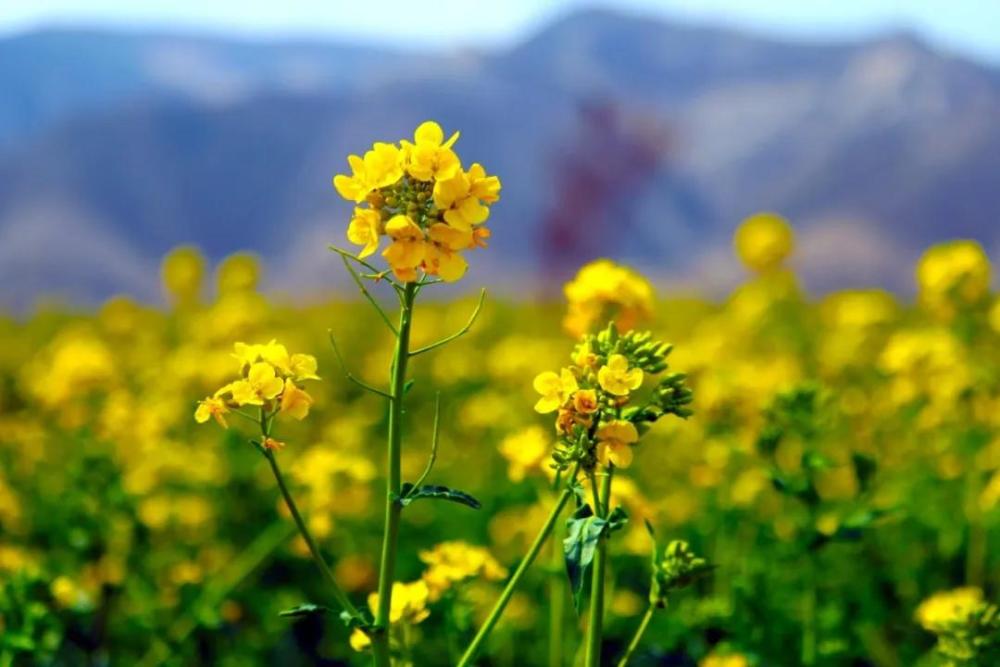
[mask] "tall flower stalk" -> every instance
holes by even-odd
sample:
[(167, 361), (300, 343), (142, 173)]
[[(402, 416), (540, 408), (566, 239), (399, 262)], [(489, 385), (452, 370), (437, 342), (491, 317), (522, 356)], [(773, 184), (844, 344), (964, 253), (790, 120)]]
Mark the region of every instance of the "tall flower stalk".
[[(352, 174), (335, 176), (333, 185), (343, 197), (357, 204), (347, 231), (348, 241), (363, 247), (357, 255), (335, 247), (357, 287), (394, 335), (395, 343), (388, 391), (380, 390), (354, 377), (345, 367), (347, 378), (388, 401), (388, 422), (384, 524), (374, 622), (363, 628), (370, 641), (375, 666), (390, 667), (393, 653), (391, 642), (392, 604), (402, 510), (408, 503), (422, 497), (443, 498), (479, 507), (477, 502), (466, 494), (443, 487), (426, 488), (421, 485), (434, 464), (437, 451), (437, 416), (431, 456), (424, 473), (415, 484), (403, 484), (401, 466), (404, 437), (403, 417), (405, 397), (408, 391), (407, 370), (409, 359), (442, 346), (467, 333), (481, 309), (482, 297), (467, 325), (454, 334), (422, 348), (411, 349), (410, 336), (417, 296), (426, 286), (460, 280), (468, 266), (462, 252), (485, 246), (490, 233), (484, 224), (489, 214), (489, 206), (499, 199), (500, 181), (477, 163), (465, 170), (453, 147), (459, 136), (457, 132), (446, 140), (439, 124), (429, 121), (418, 126), (412, 141), (402, 140), (398, 145), (378, 142), (362, 156), (352, 155), (348, 160)], [(395, 326), (364, 283), (387, 283), (395, 292), (399, 302), (398, 322)], [(379, 249), (384, 236), (389, 244), (381, 253), (389, 269), (379, 270), (365, 259)]]

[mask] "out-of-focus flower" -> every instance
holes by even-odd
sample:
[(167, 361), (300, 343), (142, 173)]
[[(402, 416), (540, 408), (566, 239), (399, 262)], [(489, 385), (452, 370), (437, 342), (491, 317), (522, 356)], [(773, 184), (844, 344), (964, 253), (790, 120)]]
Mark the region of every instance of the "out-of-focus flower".
[[(412, 582), (395, 582), (392, 588), (391, 605), (389, 617), (389, 622), (394, 625), (400, 623), (411, 625), (419, 624), (431, 614), (427, 606), (430, 599), (430, 591), (426, 582), (422, 579)], [(370, 645), (370, 640), (366, 634), (359, 629), (355, 629), (350, 638), (350, 644), (354, 650), (359, 651), (367, 649)], [(368, 598), (368, 604), (373, 613), (378, 609), (378, 593), (371, 593)]]
[(221, 295), (254, 291), (257, 287), (260, 277), (260, 263), (257, 257), (249, 253), (236, 253), (225, 258), (217, 270), (217, 280), (218, 290)]
[(486, 548), (459, 541), (440, 542), (431, 550), (420, 551), (419, 557), (427, 566), (422, 578), (427, 583), (430, 601), (435, 601), (454, 585), (469, 579), (478, 577), (488, 581), (499, 581), (506, 577), (507, 571), (492, 555)]
[(774, 213), (765, 212), (756, 214), (743, 221), (734, 237), (734, 247), (739, 258), (750, 269), (757, 272), (765, 272), (780, 266), (792, 251), (794, 244), (794, 237), (790, 226), (784, 218)]
[(198, 298), (203, 285), (206, 267), (205, 259), (198, 249), (190, 246), (182, 246), (173, 250), (164, 258), (161, 268), (161, 276), (164, 288), (167, 293), (176, 303), (183, 304), (191, 303)]
[(953, 624), (966, 622), (972, 614), (982, 607), (984, 603), (983, 591), (977, 587), (963, 587), (946, 591), (937, 592), (921, 602), (915, 613), (916, 619), (924, 629), (936, 633), (944, 631)]
[(989, 294), (991, 269), (989, 260), (979, 243), (969, 240), (956, 240), (934, 246), (926, 251), (918, 262), (916, 275), (921, 301), (933, 312), (945, 315), (952, 314), (955, 309), (977, 304)]
[(645, 278), (628, 268), (617, 264), (607, 259), (600, 259), (583, 266), (573, 280), (566, 284), (564, 290), (568, 305), (568, 310), (563, 322), (565, 329), (576, 338), (606, 325), (608, 321), (614, 321), (619, 331), (624, 332), (634, 328), (640, 323), (651, 319), (653, 304), (653, 289)]
[(703, 658), (699, 663), (699, 667), (749, 667), (750, 663), (747, 657), (742, 654), (736, 653), (713, 653)]
[(539, 426), (532, 426), (508, 436), (499, 444), (499, 451), (508, 462), (508, 476), (512, 482), (521, 482), (529, 471), (544, 469), (545, 463), (551, 451), (551, 439), (546, 430)]

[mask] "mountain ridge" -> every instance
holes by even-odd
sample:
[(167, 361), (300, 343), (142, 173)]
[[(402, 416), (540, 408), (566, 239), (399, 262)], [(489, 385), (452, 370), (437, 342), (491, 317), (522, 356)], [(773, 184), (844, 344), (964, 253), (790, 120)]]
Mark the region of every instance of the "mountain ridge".
[[(1000, 172), (1000, 77), (996, 69), (940, 53), (908, 36), (813, 46), (739, 34), (729, 29), (693, 28), (605, 12), (580, 12), (556, 22), (515, 46), (494, 52), (396, 53), (373, 48), (335, 57), (345, 46), (245, 41), (230, 51), (212, 36), (208, 48), (188, 38), (132, 35), (138, 52), (110, 65), (86, 50), (68, 71), (50, 63), (35, 92), (0, 101), (0, 237), (16, 241), (0, 247), (0, 279), (33, 273), (5, 305), (27, 305), (38, 295), (72, 286), (74, 301), (95, 301), (119, 290), (155, 298), (155, 261), (172, 244), (197, 241), (214, 260), (227, 252), (251, 248), (279, 270), (271, 285), (288, 290), (329, 284), (338, 278), (323, 249), (304, 249), (301, 238), (339, 239), (350, 208), (330, 189), (329, 178), (346, 167), (345, 157), (377, 139), (405, 136), (429, 116), (462, 131), (461, 154), (501, 175), (505, 188), (493, 222), (495, 246), (476, 259), (478, 279), (501, 284), (510, 271), (557, 281), (564, 276), (546, 273), (554, 251), (563, 271), (602, 250), (662, 277), (716, 291), (732, 284), (739, 271), (726, 257), (729, 234), (742, 216), (763, 208), (789, 214), (812, 261), (805, 269), (806, 284), (821, 290), (854, 285), (861, 274), (881, 285), (905, 292), (910, 283), (909, 264), (926, 244), (958, 234), (979, 239), (992, 253), (1000, 249), (995, 220), (1000, 201), (989, 176)], [(604, 199), (581, 215), (582, 232), (601, 242), (548, 248), (544, 236), (578, 192), (579, 172), (601, 184)], [(71, 248), (81, 229), (121, 254), (121, 270), (94, 276), (93, 262), (73, 262)], [(824, 260), (813, 246), (840, 222), (859, 262)], [(54, 101), (44, 95), (67, 76), (104, 69), (104, 88), (64, 90)], [(0, 88), (11, 70), (10, 39), (0, 41)], [(646, 160), (629, 180), (614, 172)], [(44, 258), (62, 235), (66, 247)], [(875, 263), (872, 248), (887, 256)]]

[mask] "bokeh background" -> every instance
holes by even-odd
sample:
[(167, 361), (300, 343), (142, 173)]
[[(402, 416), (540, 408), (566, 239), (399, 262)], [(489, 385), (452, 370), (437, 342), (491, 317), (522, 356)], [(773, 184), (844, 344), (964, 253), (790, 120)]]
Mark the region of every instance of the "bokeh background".
[[(491, 209), (491, 247), (471, 253), (467, 277), (420, 304), (413, 328), (417, 346), (463, 326), (483, 285), (492, 292), (472, 332), (446, 349), (413, 360), (403, 478), (414, 479), (425, 465), (436, 391), (442, 400), (442, 449), (431, 482), (456, 486), (480, 499), (482, 510), (431, 501), (406, 508), (399, 567), (402, 582), (427, 579), (443, 542), (463, 555), (442, 598), (417, 600), (406, 622), (410, 665), (453, 665), (552, 505), (547, 463), (554, 438), (550, 420), (533, 412), (535, 374), (565, 365), (573, 344), (562, 286), (588, 261), (606, 256), (639, 269), (654, 284), (602, 264), (578, 280), (574, 307), (598, 316), (621, 311), (675, 345), (670, 368), (688, 373), (694, 417), (664, 420), (644, 438), (633, 467), (615, 479), (616, 498), (632, 521), (613, 541), (604, 663), (620, 657), (645, 608), (650, 578), (648, 520), (661, 540), (684, 539), (718, 568), (658, 611), (632, 666), (700, 667), (997, 665), (985, 639), (997, 637), (1000, 570), (1000, 309), (989, 262), (1000, 253), (1000, 5), (988, 2), (699, 2), (540, 3), (144, 2), (7, 1), (0, 13), (0, 667), (39, 665), (367, 665), (336, 617), (282, 618), (278, 612), (303, 603), (332, 604), (243, 425), (195, 424), (195, 403), (238, 374), (232, 343), (280, 339), (292, 351), (317, 355), (321, 380), (308, 386), (316, 401), (306, 421), (279, 420), (280, 460), (314, 534), (352, 599), (362, 607), (375, 584), (382, 515), (385, 405), (341, 376), (326, 333), (333, 330), (353, 371), (380, 387), (386, 382), (392, 339), (326, 247), (343, 239), (351, 208), (331, 188), (331, 177), (374, 141), (398, 141), (429, 117), (462, 134), (457, 152), (503, 179), (502, 199)], [(561, 554), (555, 541), (527, 577), (479, 664), (501, 667), (577, 665), (583, 625), (565, 591)], [(768, 209), (788, 217), (794, 236), (771, 214), (733, 236), (745, 217)]]
[(267, 262), (266, 288), (302, 295), (343, 284), (323, 248), (340, 237), (349, 207), (336, 199), (329, 178), (375, 137), (405, 136), (426, 117), (464, 131), (463, 147), (503, 177), (505, 205), (496, 211), (493, 251), (477, 267), (476, 281), (517, 291), (566, 278), (582, 262), (606, 253), (629, 261), (664, 282), (717, 295), (740, 276), (728, 247), (737, 221), (758, 210), (779, 210), (798, 228), (804, 280), (815, 291), (872, 284), (912, 292), (911, 265), (927, 244), (955, 236), (976, 238), (993, 254), (1000, 246), (996, 176), (1000, 168), (1000, 42), (996, 4), (984, 1), (827, 3), (637, 0), (599, 5), (580, 2), (437, 3), (433, 9), (404, 2), (94, 2), (13, 0), (0, 9), (0, 277), (2, 304), (25, 309), (42, 295), (90, 305), (121, 291), (150, 301), (159, 298), (156, 266), (165, 252), (182, 242), (199, 245), (212, 260), (236, 250), (254, 250)]

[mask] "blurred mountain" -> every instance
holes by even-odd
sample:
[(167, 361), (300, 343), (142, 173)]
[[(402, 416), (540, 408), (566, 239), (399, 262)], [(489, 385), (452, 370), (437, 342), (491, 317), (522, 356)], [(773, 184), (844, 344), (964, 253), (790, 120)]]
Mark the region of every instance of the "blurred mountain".
[(996, 70), (936, 51), (910, 35), (896, 34), (854, 43), (814, 44), (775, 41), (740, 33), (593, 10), (570, 15), (504, 52), (412, 53), (333, 43), (251, 42), (218, 38), (91, 31), (43, 31), (0, 40), (0, 277), (6, 285), (0, 304), (22, 306), (44, 293), (86, 303), (120, 291), (155, 299), (158, 258), (177, 243), (198, 243), (213, 259), (243, 248), (266, 258), (274, 288), (322, 289), (342, 279), (324, 246), (341, 240), (350, 208), (329, 186), (349, 152), (362, 152), (373, 140), (405, 137), (426, 117), (463, 130), (460, 151), (467, 161), (481, 161), (504, 179), (503, 200), (491, 220), (494, 244), (474, 260), (475, 281), (513, 289), (538, 279), (555, 286), (579, 263), (605, 253), (635, 264), (660, 278), (712, 291), (727, 287), (740, 275), (729, 252), (729, 236), (742, 217), (763, 208), (784, 212), (798, 229), (804, 277), (814, 289), (875, 284), (906, 291), (913, 261), (928, 243), (957, 236), (977, 238), (993, 253), (1000, 251), (1000, 187), (1000, 75)]

